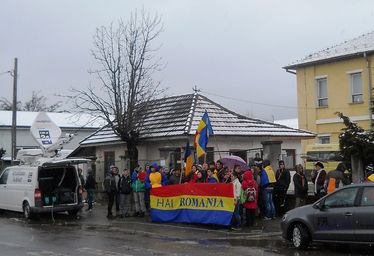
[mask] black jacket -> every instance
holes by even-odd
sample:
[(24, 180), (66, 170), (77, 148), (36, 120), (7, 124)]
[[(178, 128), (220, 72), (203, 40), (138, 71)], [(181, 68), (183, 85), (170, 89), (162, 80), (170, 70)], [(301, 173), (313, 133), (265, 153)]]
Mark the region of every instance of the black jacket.
[(96, 187), (96, 183), (97, 185), (95, 178), (93, 174), (89, 174), (87, 177), (85, 185), (85, 189), (95, 189)]
[(131, 183), (132, 181), (130, 175), (124, 176), (122, 175), (119, 180), (118, 189), (119, 187), (119, 192), (122, 194), (130, 194), (131, 192)]
[(173, 174), (169, 177), (168, 181), (168, 185), (171, 185), (180, 184), (180, 176), (181, 175), (177, 176), (174, 174)]
[(282, 189), (287, 191), (290, 183), (290, 174), (288, 170), (284, 169), (278, 169), (275, 177), (277, 182), (276, 183), (276, 188)]
[[(304, 174), (295, 173), (295, 174), (293, 177), (294, 184), (295, 188), (295, 196), (298, 197), (306, 198), (308, 195), (308, 182)], [(302, 186), (302, 177), (304, 177), (304, 186)]]

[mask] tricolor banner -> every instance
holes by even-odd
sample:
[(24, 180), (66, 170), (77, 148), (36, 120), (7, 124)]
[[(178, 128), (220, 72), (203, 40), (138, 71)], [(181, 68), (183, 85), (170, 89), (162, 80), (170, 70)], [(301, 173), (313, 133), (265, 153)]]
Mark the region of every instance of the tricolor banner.
[(163, 186), (165, 187), (155, 188), (151, 190), (151, 220), (157, 222), (183, 222), (194, 223), (215, 224), (229, 226), (234, 210), (233, 184), (217, 183), (186, 183), (186, 184)]

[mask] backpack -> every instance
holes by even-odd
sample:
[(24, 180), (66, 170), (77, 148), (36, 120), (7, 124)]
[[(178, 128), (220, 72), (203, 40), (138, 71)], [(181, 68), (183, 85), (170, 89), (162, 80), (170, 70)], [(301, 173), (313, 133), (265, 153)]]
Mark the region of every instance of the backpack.
[(247, 188), (246, 188), (244, 192), (245, 198), (245, 202), (254, 202), (256, 199), (257, 193), (256, 189), (252, 186)]

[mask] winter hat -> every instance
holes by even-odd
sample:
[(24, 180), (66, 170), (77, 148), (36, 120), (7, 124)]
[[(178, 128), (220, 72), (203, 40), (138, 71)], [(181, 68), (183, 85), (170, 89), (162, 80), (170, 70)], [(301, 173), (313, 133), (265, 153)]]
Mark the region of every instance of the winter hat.
[(318, 166), (323, 169), (324, 167), (324, 165), (320, 162), (318, 162), (314, 165), (317, 166)]
[(158, 171), (159, 171), (159, 167), (156, 163), (152, 163), (150, 166), (150, 168), (154, 168)]

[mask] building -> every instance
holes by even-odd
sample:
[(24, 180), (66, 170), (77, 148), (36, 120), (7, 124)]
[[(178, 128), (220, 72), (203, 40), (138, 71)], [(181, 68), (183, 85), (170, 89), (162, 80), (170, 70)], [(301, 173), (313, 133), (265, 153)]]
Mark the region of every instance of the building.
[[(97, 122), (92, 122), (91, 116), (87, 115), (76, 115), (68, 113), (47, 113), (47, 114), (55, 124), (61, 128), (63, 134), (69, 133), (74, 135), (73, 139), (68, 143), (64, 145), (64, 150), (73, 150), (79, 146), (79, 142), (101, 127), (103, 123)], [(17, 150), (22, 149), (40, 148), (32, 136), (30, 132), (30, 128), (38, 113), (39, 112), (32, 112), (18, 111), (17, 114), (16, 130)], [(6, 149), (5, 158), (10, 160), (11, 150), (11, 140), (12, 118), (12, 111), (0, 111), (0, 148)]]
[[(253, 158), (256, 152), (261, 152), (263, 148), (263, 143), (280, 145), (281, 149), (277, 154), (272, 156), (267, 152), (263, 152), (264, 156), (277, 160), (282, 159), (286, 160), (287, 166), (292, 169), (296, 164), (301, 163), (301, 140), (315, 137), (313, 133), (239, 115), (227, 109), (199, 94), (186, 94), (188, 95), (174, 96), (149, 102), (143, 129), (140, 134), (142, 139), (138, 147), (139, 157), (139, 162), (143, 167), (147, 163), (156, 162), (163, 166), (171, 168), (180, 168), (183, 161), (184, 149), (188, 139), (192, 147), (195, 133), (198, 125), (206, 109), (215, 135), (209, 137), (208, 152), (205, 159), (194, 159), (194, 162), (215, 161), (222, 157), (232, 154), (237, 155), (248, 161)], [(70, 156), (96, 156), (96, 176), (98, 182), (103, 181), (105, 173), (113, 163), (121, 169), (129, 166), (129, 161), (126, 151), (126, 145), (108, 127), (104, 127), (80, 142), (80, 146)]]
[(296, 74), (297, 84), (299, 129), (308, 130), (318, 135), (315, 139), (303, 141), (303, 145), (319, 143), (321, 144), (338, 143), (341, 130), (344, 126), (342, 120), (337, 116), (336, 112), (340, 112), (349, 117), (359, 125), (366, 129), (372, 128), (372, 77), (374, 45), (374, 31), (340, 44), (311, 54), (282, 68), (288, 72)]

